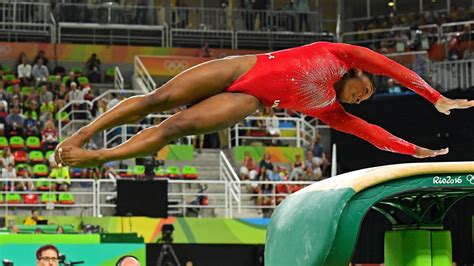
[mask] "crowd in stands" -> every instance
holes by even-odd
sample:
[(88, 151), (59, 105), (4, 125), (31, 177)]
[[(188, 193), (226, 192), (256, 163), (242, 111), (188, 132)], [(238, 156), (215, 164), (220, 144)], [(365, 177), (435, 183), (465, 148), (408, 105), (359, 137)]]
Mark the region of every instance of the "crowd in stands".
[[(85, 65), (85, 72), (82, 67), (73, 68), (68, 73), (61, 65), (53, 68), (44, 51), (40, 51), (34, 60), (27, 57), (25, 53), (20, 54), (15, 66), (4, 64), (0, 65), (0, 142), (1, 174), (3, 179), (14, 179), (14, 182), (2, 182), (0, 187), (5, 191), (69, 191), (71, 183), (71, 177), (80, 178), (100, 178), (103, 173), (106, 177), (112, 171), (111, 167), (103, 167), (99, 169), (72, 169), (56, 165), (52, 156), (55, 148), (60, 140), (57, 127), (60, 121), (64, 125), (70, 121), (69, 108), (63, 109), (69, 102), (74, 101), (92, 100), (96, 96), (92, 93), (91, 84), (102, 81), (101, 63), (96, 54), (91, 55)], [(97, 107), (96, 113), (101, 113), (119, 102), (116, 96), (108, 102), (104, 99), (101, 106)], [(57, 181), (42, 188), (41, 178), (53, 178)], [(87, 144), (87, 148), (98, 149), (93, 142)], [(21, 181), (29, 178), (37, 178), (39, 182)], [(87, 108), (78, 103), (76, 108)]]

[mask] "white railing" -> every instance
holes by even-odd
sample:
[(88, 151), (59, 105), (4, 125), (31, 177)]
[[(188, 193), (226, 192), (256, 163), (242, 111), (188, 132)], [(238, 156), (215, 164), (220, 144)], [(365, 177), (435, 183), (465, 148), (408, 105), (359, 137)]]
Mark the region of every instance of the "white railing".
[[(11, 186), (21, 182), (27, 187), (29, 183), (33, 183), (36, 187), (37, 181), (49, 181), (48, 190), (44, 191), (6, 191), (2, 190), (0, 193), (3, 197), (4, 202), (0, 204), (0, 208), (3, 208), (5, 217), (10, 212), (15, 212), (22, 209), (27, 210), (33, 208), (45, 208), (49, 210), (53, 210), (58, 208), (65, 209), (73, 209), (80, 208), (82, 210), (87, 209), (91, 209), (91, 215), (96, 216), (97, 199), (96, 182), (97, 181), (89, 179), (72, 179), (64, 180), (66, 179), (34, 178), (3, 178), (0, 182), (0, 184)], [(62, 193), (69, 193), (73, 195), (74, 199), (74, 204), (63, 204), (59, 203), (58, 195)], [(55, 203), (48, 202), (44, 203), (41, 202), (41, 194), (46, 193), (56, 195), (57, 202)], [(66, 181), (70, 184), (70, 191), (64, 192), (56, 191), (56, 185)], [(21, 203), (9, 203), (7, 200), (7, 194), (19, 194), (21, 199)], [(32, 203), (30, 204), (24, 203), (23, 195), (37, 195), (38, 203)], [(80, 187), (86, 187), (86, 189), (76, 189)]]
[[(90, 101), (71, 101), (64, 105), (58, 112), (59, 114), (63, 113), (67, 113), (69, 120), (65, 122), (63, 119), (59, 119), (58, 124), (58, 130), (59, 138), (61, 139), (68, 136), (68, 133), (72, 132), (77, 130), (84, 125), (90, 122), (92, 118), (92, 115), (90, 111), (93, 105)], [(76, 116), (80, 116), (80, 119), (76, 118)]]
[(224, 152), (222, 150), (219, 154), (219, 179), (229, 183), (226, 187), (226, 191), (229, 195), (228, 200), (228, 211), (226, 211), (229, 217), (233, 217), (233, 212), (232, 214), (233, 206), (233, 200), (237, 203), (239, 213), (241, 209), (241, 182), (239, 178), (229, 162)]
[[(246, 125), (237, 124), (229, 128), (229, 139), (231, 147), (240, 146), (242, 141), (250, 140), (259, 141), (268, 141), (277, 143), (278, 142), (288, 142), (294, 146), (301, 147), (307, 142), (303, 137), (305, 129), (308, 125), (303, 122), (304, 118), (286, 117), (256, 117), (250, 116), (245, 118)], [(294, 126), (291, 127), (280, 127), (281, 122), (288, 122)], [(262, 126), (253, 126), (251, 125), (253, 121), (259, 121)], [(294, 135), (286, 137), (281, 136), (284, 131), (289, 132), (289, 135)], [(270, 135), (268, 129), (278, 130), (279, 133), (275, 132)], [(275, 125), (271, 125), (276, 119), (278, 122), (278, 128), (274, 128), (276, 124)]]
[(145, 93), (151, 92), (152, 91), (156, 89), (157, 87), (155, 82), (141, 61), (138, 56), (135, 56), (134, 61), (134, 78), (140, 81), (141, 84), (139, 84), (140, 89)]
[(469, 20), (471, 21), (467, 21), (455, 22), (445, 23), (440, 26), (440, 35), (445, 38), (451, 36), (460, 34), (464, 31), (463, 30), (459, 31), (458, 29), (459, 27), (457, 26), (462, 26), (469, 25), (469, 39), (470, 41), (470, 36), (473, 32), (474, 28), (474, 20)]
[(314, 42), (319, 41), (325, 41), (334, 42), (335, 38), (334, 34), (330, 33), (302, 32), (280, 31), (248, 31), (240, 30), (235, 32), (235, 36), (234, 45), (235, 49), (256, 49), (256, 48), (268, 50), (275, 50), (289, 48)]
[(122, 74), (119, 68), (120, 67), (115, 67), (114, 80), (114, 89), (123, 92), (124, 88), (124, 79)]
[[(341, 38), (340, 42), (348, 43), (353, 44), (370, 44), (374, 45), (377, 43), (384, 41), (408, 41), (408, 39), (404, 39), (400, 37), (390, 37), (395, 33), (399, 32), (408, 35), (406, 34), (410, 31), (410, 27), (393, 27), (395, 28), (379, 29), (367, 30), (351, 32), (345, 32), (341, 34)], [(422, 37), (429, 37), (436, 38), (437, 41), (440, 36), (440, 27), (435, 24), (419, 25), (418, 27), (422, 32)]]
[(332, 154), (331, 171), (331, 177), (336, 176), (337, 174), (337, 145), (334, 143), (332, 147)]
[(436, 62), (432, 63), (431, 68), (432, 77), (433, 81), (441, 86), (445, 91), (458, 88), (465, 89), (469, 88), (474, 86), (474, 58), (469, 60), (464, 60), (448, 61)]
[(145, 25), (106, 24), (92, 23), (82, 23), (58, 22), (58, 43), (68, 42), (100, 44), (119, 45), (151, 45), (164, 47), (166, 44), (166, 34), (167, 30), (166, 25), (153, 26)]

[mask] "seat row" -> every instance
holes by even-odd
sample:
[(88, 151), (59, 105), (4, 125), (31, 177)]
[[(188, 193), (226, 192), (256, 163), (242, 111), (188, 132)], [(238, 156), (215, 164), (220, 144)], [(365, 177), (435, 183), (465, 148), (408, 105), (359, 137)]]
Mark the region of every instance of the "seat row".
[[(190, 180), (195, 180), (198, 178), (198, 174), (196, 168), (192, 166), (185, 166), (181, 169), (177, 166), (169, 166), (165, 168), (162, 166), (158, 166), (153, 168), (154, 178), (165, 178), (178, 179), (182, 178)], [(146, 167), (143, 165), (137, 165), (133, 167), (132, 166), (128, 166), (127, 170), (119, 174), (123, 178), (140, 178), (145, 177), (146, 173)]]
[(4, 193), (0, 193), (0, 204), (40, 204), (45, 204), (49, 203), (70, 205), (75, 204), (74, 194), (66, 192), (62, 192), (58, 194), (48, 193), (42, 193), (40, 198), (38, 194), (25, 194), (21, 195), (18, 193), (11, 192), (7, 192), (4, 197)]

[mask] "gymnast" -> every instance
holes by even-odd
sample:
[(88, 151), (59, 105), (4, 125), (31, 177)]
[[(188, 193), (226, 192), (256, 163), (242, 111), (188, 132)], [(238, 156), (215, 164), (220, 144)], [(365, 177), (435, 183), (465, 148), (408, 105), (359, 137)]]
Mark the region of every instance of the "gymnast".
[[(285, 50), (255, 55), (234, 56), (210, 61), (193, 67), (181, 73), (159, 88), (147, 94), (128, 98), (112, 108), (59, 144), (56, 150), (55, 159), (63, 164), (74, 167), (92, 167), (111, 161), (147, 156), (154, 154), (171, 141), (184, 136), (208, 133), (229, 127), (255, 112), (261, 106), (291, 109), (319, 119), (334, 129), (355, 135), (383, 150), (423, 158), (447, 154), (449, 148), (433, 150), (414, 145), (391, 134), (379, 126), (373, 125), (344, 111), (340, 103), (358, 104), (367, 99), (374, 93), (374, 87), (365, 72), (389, 77), (417, 93), (432, 103), (439, 112), (449, 115), (451, 109), (465, 109), (474, 106), (474, 102), (462, 99), (454, 100), (443, 96), (412, 71), (378, 53), (366, 48), (352, 45), (337, 43), (316, 42), (308, 45)], [(170, 117), (158, 125), (143, 130), (125, 142), (113, 148), (97, 150), (86, 150), (81, 147), (95, 134), (106, 129), (139, 121), (151, 113), (157, 113), (186, 105), (192, 106)]]

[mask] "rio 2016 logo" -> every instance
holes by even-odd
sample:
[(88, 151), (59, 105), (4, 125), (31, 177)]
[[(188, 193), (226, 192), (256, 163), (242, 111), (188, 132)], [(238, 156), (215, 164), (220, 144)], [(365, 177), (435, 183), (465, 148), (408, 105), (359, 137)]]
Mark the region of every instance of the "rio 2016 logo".
[[(435, 176), (433, 179), (433, 184), (442, 185), (446, 185), (462, 184), (463, 182), (462, 176), (454, 177), (449, 176), (443, 177)], [(474, 176), (473, 178), (471, 174), (471, 179), (474, 179)], [(468, 177), (468, 182), (469, 180), (469, 175)], [(474, 183), (474, 180), (473, 181)]]

